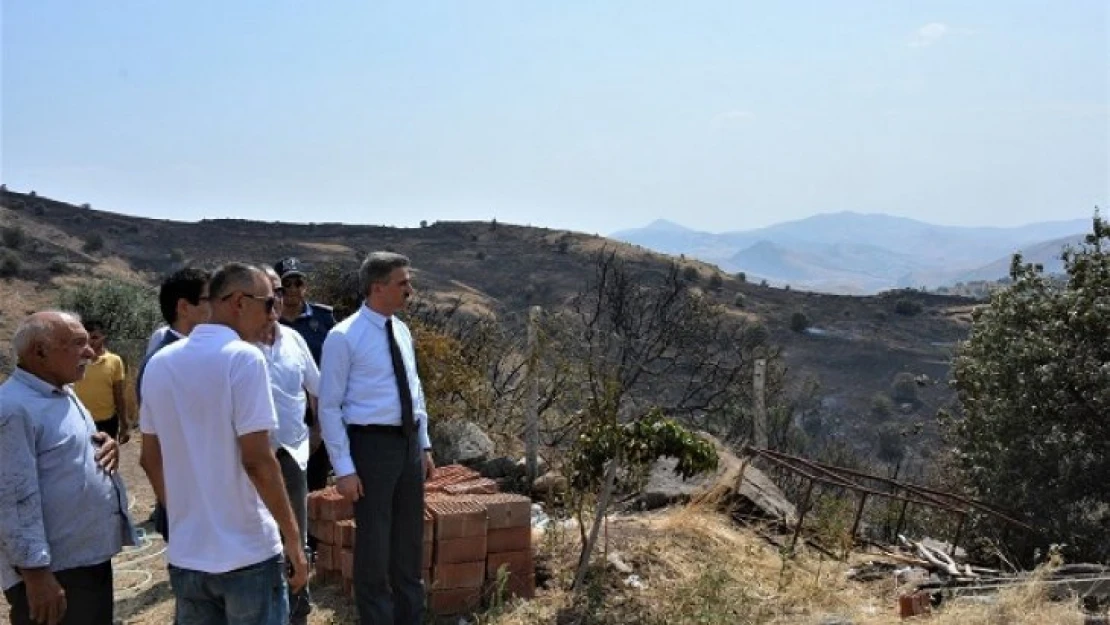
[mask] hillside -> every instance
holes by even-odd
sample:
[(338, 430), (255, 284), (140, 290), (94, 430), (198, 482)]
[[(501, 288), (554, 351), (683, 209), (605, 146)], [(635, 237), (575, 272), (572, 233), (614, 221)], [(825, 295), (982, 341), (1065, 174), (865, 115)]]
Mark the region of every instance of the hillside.
[[(665, 220), (658, 220), (645, 227), (615, 232), (613, 238), (675, 255), (682, 254), (717, 264), (729, 272), (744, 271), (750, 276), (800, 288), (835, 293), (875, 293), (894, 288), (937, 287), (971, 279), (995, 280), (1007, 276), (1009, 258), (1015, 251), (1049, 248), (1090, 228), (1087, 220), (1054, 221), (1009, 228), (993, 227), (978, 228), (942, 226), (890, 215), (843, 212), (818, 215), (754, 230), (719, 233), (699, 232)], [(1006, 259), (1002, 266), (996, 261)]]
[[(22, 229), (27, 240), (13, 253), (21, 260), (18, 275), (0, 281), (0, 340), (6, 340), (18, 319), (31, 310), (51, 303), (59, 289), (73, 282), (112, 275), (155, 285), (159, 275), (192, 260), (208, 266), (230, 260), (267, 263), (289, 254), (309, 261), (354, 260), (360, 252), (388, 248), (408, 254), (414, 261), (417, 286), (422, 297), (441, 302), (461, 298), (472, 307), (500, 317), (515, 318), (529, 306), (560, 307), (592, 276), (594, 254), (605, 247), (616, 248), (629, 262), (646, 269), (664, 269), (674, 258), (629, 245), (578, 233), (487, 222), (452, 222), (407, 229), (363, 225), (266, 223), (237, 220), (205, 220), (194, 224), (132, 217), (7, 191), (0, 194), (0, 226)], [(880, 418), (891, 428), (922, 424), (929, 432), (936, 410), (953, 399), (946, 381), (951, 347), (966, 335), (966, 314), (972, 300), (906, 291), (871, 297), (836, 296), (765, 287), (721, 273), (721, 287), (705, 293), (737, 317), (764, 325), (772, 341), (782, 346), (790, 381), (799, 386), (812, 379), (818, 386), (807, 428), (816, 437), (835, 436), (863, 449), (875, 447), (879, 425), (870, 414), (875, 393), (889, 393), (895, 374), (925, 375), (916, 402), (902, 403)], [(699, 272), (702, 288), (717, 271), (712, 265), (683, 260)], [(804, 334), (790, 330), (791, 316), (803, 313), (811, 325)], [(916, 314), (896, 314), (898, 300), (913, 301)]]

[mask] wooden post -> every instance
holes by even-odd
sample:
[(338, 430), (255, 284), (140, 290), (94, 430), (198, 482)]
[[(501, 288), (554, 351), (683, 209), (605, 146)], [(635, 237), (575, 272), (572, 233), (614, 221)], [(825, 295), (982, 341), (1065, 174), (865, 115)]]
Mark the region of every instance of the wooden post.
[(795, 549), (796, 543), (799, 537), (805, 516), (808, 509), (810, 498), (815, 484), (814, 480), (810, 479), (800, 507), (798, 508), (799, 514), (790, 545), (789, 551), (792, 555)]
[(950, 557), (954, 557), (960, 540), (961, 540), (963, 531), (967, 516), (966, 514), (960, 514), (958, 524), (950, 547), (949, 554)]
[(528, 348), (528, 396), (525, 434), (526, 456), (526, 470), (529, 490), (538, 476), (538, 462), (537, 458), (539, 442), (538, 408), (539, 396), (538, 388), (539, 384), (537, 365), (539, 359), (537, 338), (539, 318), (542, 309), (537, 306), (532, 306), (529, 311), (527, 336)]
[(850, 537), (852, 544), (855, 543), (856, 538), (862, 518), (868, 496), (868, 493), (861, 493), (860, 499), (854, 519)]
[(753, 435), (755, 446), (760, 449), (768, 449), (767, 422), (765, 396), (765, 382), (766, 360), (761, 358), (756, 360), (754, 364), (753, 385), (754, 404), (753, 417)]

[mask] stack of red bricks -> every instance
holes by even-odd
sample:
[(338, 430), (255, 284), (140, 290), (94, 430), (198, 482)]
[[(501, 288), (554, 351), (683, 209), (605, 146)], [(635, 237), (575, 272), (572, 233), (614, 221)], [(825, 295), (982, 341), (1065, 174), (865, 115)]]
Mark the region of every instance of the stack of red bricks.
[[(530, 526), (531, 502), (526, 496), (499, 493), (497, 484), (458, 464), (438, 468), (426, 485), (426, 507), (424, 517), (424, 579), (428, 591), (429, 610), (436, 615), (464, 614), (478, 609), (484, 599), (517, 597), (532, 598), (535, 588)], [(316, 568), (318, 580), (341, 582), (348, 593), (352, 589), (354, 532), (353, 506), (331, 488), (309, 493), (309, 531), (319, 542)]]

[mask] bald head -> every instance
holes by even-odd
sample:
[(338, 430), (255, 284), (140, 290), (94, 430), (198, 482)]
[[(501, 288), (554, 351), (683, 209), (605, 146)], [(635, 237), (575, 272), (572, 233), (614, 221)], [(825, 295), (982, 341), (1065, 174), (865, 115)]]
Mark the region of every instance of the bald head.
[(85, 366), (95, 355), (88, 343), (88, 336), (77, 314), (63, 311), (42, 311), (30, 315), (17, 327), (12, 340), (12, 345), (19, 367), (58, 387), (75, 382), (83, 377)]

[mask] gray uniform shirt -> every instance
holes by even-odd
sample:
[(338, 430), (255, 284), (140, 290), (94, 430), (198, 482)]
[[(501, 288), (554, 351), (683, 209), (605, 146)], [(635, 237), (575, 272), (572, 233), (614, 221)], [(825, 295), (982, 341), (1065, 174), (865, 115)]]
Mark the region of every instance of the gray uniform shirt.
[(124, 545), (135, 545), (135, 530), (128, 513), (128, 497), (118, 473), (111, 475), (98, 466), (95, 457), (97, 446), (92, 437), (96, 429), (91, 417), (69, 387), (60, 389), (19, 368), (0, 387), (0, 586), (7, 590), (23, 580), (16, 569), (47, 567), (54, 571), (103, 563), (118, 553)]

